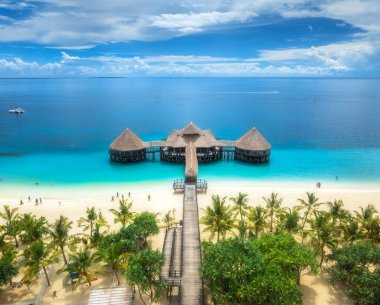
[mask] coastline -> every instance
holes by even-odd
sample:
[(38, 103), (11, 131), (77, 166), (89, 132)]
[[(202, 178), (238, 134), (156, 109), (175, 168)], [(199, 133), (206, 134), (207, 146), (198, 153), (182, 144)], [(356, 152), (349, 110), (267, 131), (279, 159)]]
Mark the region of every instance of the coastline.
[[(8, 204), (13, 207), (19, 207), (19, 213), (33, 213), (37, 215), (46, 217), (49, 222), (56, 220), (60, 215), (64, 215), (74, 222), (71, 234), (80, 233), (82, 229), (77, 227), (77, 220), (85, 215), (87, 207), (93, 207), (102, 212), (110, 227), (109, 231), (118, 230), (120, 225), (114, 224), (113, 215), (107, 210), (118, 207), (118, 200), (111, 201), (111, 196), (115, 196), (117, 192), (127, 198), (130, 191), (133, 203), (132, 210), (136, 212), (147, 211), (160, 214), (157, 217), (160, 221), (169, 210), (176, 209), (176, 220), (182, 219), (183, 193), (173, 193), (172, 181), (163, 182), (123, 183), (101, 184), (103, 183), (72, 185), (9, 185), (1, 184), (0, 195), (0, 204)], [(264, 205), (262, 196), (269, 196), (271, 192), (278, 192), (283, 199), (282, 207), (291, 207), (298, 203), (297, 198), (306, 198), (306, 192), (315, 192), (321, 202), (332, 201), (336, 199), (343, 199), (346, 209), (353, 211), (370, 203), (380, 207), (380, 188), (374, 184), (334, 182), (322, 182), (321, 188), (317, 189), (314, 181), (276, 181), (218, 180), (210, 179), (208, 193), (199, 193), (198, 198), (199, 212), (202, 217), (203, 211), (211, 202), (211, 195), (216, 194), (229, 197), (235, 196), (240, 192), (248, 193), (250, 206)], [(332, 287), (328, 280), (328, 275), (322, 272), (318, 275), (307, 274), (303, 276), (301, 288), (305, 305), (322, 304), (353, 304), (346, 296), (340, 286)], [(54, 301), (58, 304), (86, 303), (88, 299), (90, 290), (85, 286), (74, 292), (62, 288), (62, 276), (53, 275), (52, 280), (53, 286), (46, 290), (41, 304), (51, 304), (53, 291), (59, 291), (59, 297)], [(149, 242), (152, 248), (161, 250), (166, 232), (162, 229), (159, 234), (150, 238)], [(112, 277), (105, 277), (95, 283), (93, 287), (113, 287)], [(36, 283), (31, 290), (20, 298), (28, 298), (39, 289), (40, 284)], [(17, 290), (10, 296), (19, 302), (21, 290)], [(209, 235), (204, 231), (201, 224), (201, 240), (207, 240)], [(34, 198), (42, 198), (42, 203), (36, 206), (34, 202)], [(27, 196), (32, 196), (31, 201), (27, 201)], [(20, 198), (25, 202), (20, 206)], [(165, 299), (159, 304), (167, 304)], [(150, 193), (151, 201), (147, 200)]]
[[(6, 204), (20, 208), (20, 212), (32, 212), (45, 217), (50, 221), (58, 217), (60, 212), (70, 218), (76, 219), (84, 215), (86, 208), (93, 206), (104, 211), (117, 206), (118, 202), (116, 196), (117, 192), (127, 198), (130, 191), (134, 211), (139, 212), (147, 210), (162, 214), (175, 207), (179, 220), (182, 215), (182, 194), (174, 192), (172, 188), (172, 180), (156, 182), (150, 181), (131, 183), (98, 183), (67, 185), (38, 185), (2, 184), (0, 192), (0, 204)], [(347, 209), (354, 210), (370, 203), (380, 207), (380, 183), (357, 183), (336, 181), (332, 182), (322, 182), (321, 188), (317, 188), (315, 181), (300, 181), (243, 180), (212, 179), (208, 181), (208, 192), (198, 194), (199, 208), (205, 208), (211, 201), (211, 195), (216, 194), (229, 197), (235, 196), (240, 192), (247, 193), (249, 197), (249, 202), (251, 206), (264, 205), (262, 196), (269, 196), (271, 192), (277, 192), (283, 199), (283, 205), (290, 207), (297, 204), (297, 198), (304, 198), (307, 192), (315, 192), (322, 202), (331, 201), (335, 199), (342, 199)], [(35, 206), (35, 198), (41, 198), (43, 203)], [(152, 196), (148, 202), (148, 195)], [(32, 201), (27, 200), (29, 195)], [(24, 205), (20, 205), (21, 199)], [(112, 217), (106, 213), (106, 217)], [(115, 200), (111, 201), (113, 195)]]

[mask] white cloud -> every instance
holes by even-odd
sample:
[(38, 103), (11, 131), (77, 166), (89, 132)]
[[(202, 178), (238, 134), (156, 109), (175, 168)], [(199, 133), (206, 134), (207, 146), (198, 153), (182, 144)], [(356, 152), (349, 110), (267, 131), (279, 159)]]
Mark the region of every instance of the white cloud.
[(84, 45), (66, 46), (51, 46), (45, 47), (49, 49), (64, 50), (86, 50), (91, 49), (96, 47), (96, 45), (94, 44), (90, 44), (88, 45)]
[(72, 61), (78, 60), (81, 58), (77, 56), (71, 56), (65, 52), (61, 52), (62, 58), (61, 63), (64, 63)]
[(37, 62), (33, 61), (31, 62), (25, 61), (19, 58), (13, 58), (12, 60), (0, 59), (0, 75), (5, 76), (38, 76), (53, 75), (61, 69), (62, 65), (56, 62), (41, 64)]
[(349, 70), (364, 62), (368, 56), (374, 54), (376, 50), (371, 43), (362, 41), (357, 41), (346, 43), (339, 43), (322, 46), (307, 48), (298, 48), (278, 50), (264, 50), (260, 52), (260, 56), (256, 59), (252, 59), (253, 61), (268, 62), (274, 62), (309, 61), (309, 66), (314, 60), (317, 64), (321, 64), (329, 67), (334, 70)]
[(195, 14), (196, 13), (182, 14), (162, 14), (158, 16), (152, 17), (152, 21), (151, 26), (161, 28), (181, 31), (183, 33), (189, 33), (199, 31), (203, 28), (217, 25), (235, 22), (241, 22), (246, 21), (251, 18), (257, 16), (257, 14), (253, 12), (245, 11), (236, 11), (220, 12), (214, 11), (212, 12), (207, 12)]

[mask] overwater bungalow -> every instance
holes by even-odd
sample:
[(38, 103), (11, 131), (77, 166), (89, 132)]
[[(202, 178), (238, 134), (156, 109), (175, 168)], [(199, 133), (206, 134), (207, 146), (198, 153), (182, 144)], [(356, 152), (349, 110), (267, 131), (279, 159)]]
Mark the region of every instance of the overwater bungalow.
[(186, 167), (185, 172), (186, 180), (196, 182), (198, 171), (198, 163), (204, 163), (211, 162), (223, 159), (234, 159), (246, 162), (255, 163), (264, 163), (269, 161), (271, 149), (271, 145), (260, 133), (256, 128), (250, 130), (236, 141), (222, 140), (217, 139), (210, 130), (202, 130), (193, 123), (191, 122), (180, 130), (174, 130), (165, 140), (145, 142), (129, 129), (127, 129), (113, 141), (109, 148), (110, 160), (120, 162), (134, 162), (144, 160), (148, 158), (155, 159), (158, 154), (161, 160), (179, 163), (186, 163)]

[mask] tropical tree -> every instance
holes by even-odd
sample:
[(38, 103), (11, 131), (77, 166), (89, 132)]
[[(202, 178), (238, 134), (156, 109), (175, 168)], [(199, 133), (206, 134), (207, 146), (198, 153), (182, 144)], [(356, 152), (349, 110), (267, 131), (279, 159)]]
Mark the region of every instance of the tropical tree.
[(131, 210), (132, 206), (132, 202), (128, 202), (128, 200), (122, 199), (120, 200), (119, 201), (119, 206), (118, 210), (114, 209), (110, 209), (109, 211), (115, 216), (114, 223), (121, 223), (122, 228), (125, 228), (128, 223), (132, 221), (134, 213)]
[(25, 259), (24, 264), (27, 269), (26, 273), (31, 277), (35, 277), (39, 272), (42, 269), (45, 275), (48, 286), (50, 286), (50, 281), (47, 270), (51, 264), (59, 262), (58, 253), (54, 250), (52, 246), (46, 244), (41, 240), (36, 240), (26, 249), (24, 251), (24, 255)]
[(328, 206), (330, 215), (331, 215), (333, 223), (336, 224), (336, 223), (341, 221), (348, 217), (348, 211), (344, 209), (344, 205), (342, 200), (338, 200), (336, 199), (333, 201), (329, 201), (326, 203)]
[(355, 241), (359, 240), (360, 239), (362, 235), (362, 231), (360, 227), (359, 222), (355, 219), (351, 217), (350, 217), (343, 223), (341, 227), (343, 232), (343, 239), (347, 241), (351, 244)]
[(288, 209), (284, 209), (284, 211), (280, 216), (280, 228), (290, 233), (297, 233), (300, 227), (299, 222), (301, 218), (297, 209), (293, 209), (287, 208)]
[(69, 253), (69, 263), (65, 266), (57, 271), (58, 274), (66, 273), (65, 277), (64, 282), (68, 282), (71, 278), (74, 273), (78, 276), (78, 280), (74, 283), (73, 288), (74, 290), (82, 281), (87, 282), (91, 287), (91, 282), (94, 280), (95, 276), (101, 273), (99, 269), (95, 265), (98, 261), (99, 258), (97, 254), (91, 250), (87, 245), (79, 249), (73, 248), (71, 253)]
[(235, 213), (234, 217), (237, 217), (239, 215), (241, 221), (243, 222), (245, 217), (246, 217), (249, 209), (248, 203), (249, 199), (248, 200), (248, 195), (243, 193), (239, 192), (237, 196), (235, 197), (231, 197), (230, 199), (233, 203), (233, 205), (231, 209), (232, 212), (236, 212)]
[(128, 262), (128, 267), (125, 274), (128, 282), (132, 285), (136, 286), (139, 293), (141, 299), (144, 304), (146, 304), (143, 295), (147, 296), (150, 303), (158, 301), (160, 297), (166, 286), (164, 281), (160, 277), (160, 272), (162, 267), (164, 263), (164, 258), (162, 254), (157, 250), (154, 251), (149, 249), (146, 249), (138, 253), (129, 257)]
[(0, 259), (0, 286), (1, 286), (13, 283), (12, 282), (13, 277), (17, 276), (19, 272), (19, 267), (15, 260), (16, 256), (16, 251), (15, 251), (11, 249), (7, 249), (9, 250), (5, 253), (3, 255)]
[(380, 242), (380, 219), (378, 215), (377, 217), (371, 218), (371, 219), (367, 221), (365, 228), (366, 238), (375, 242)]
[(216, 233), (217, 241), (219, 241), (220, 236), (225, 237), (226, 233), (232, 230), (234, 224), (234, 220), (232, 216), (232, 212), (230, 208), (226, 204), (226, 197), (222, 197), (222, 198), (218, 195), (212, 195), (212, 206), (208, 206), (205, 211), (204, 209), (205, 215), (201, 219), (202, 224), (206, 225), (205, 231), (209, 231), (211, 234), (211, 238), (215, 238), (214, 237)]
[(339, 282), (345, 285), (347, 294), (355, 301), (355, 304), (364, 305), (373, 305), (380, 304), (380, 248), (375, 244), (368, 241), (358, 241), (360, 242), (337, 249), (335, 249), (329, 257), (329, 259), (333, 264), (330, 272), (333, 282)]
[(260, 232), (262, 231), (266, 224), (266, 220), (267, 216), (265, 208), (264, 208), (260, 206), (256, 206), (256, 207), (250, 209), (248, 216), (248, 227), (251, 233), (253, 230), (256, 238), (258, 237)]
[[(202, 277), (213, 304), (244, 304), (267, 305), (276, 305), (281, 304), (298, 305), (302, 304), (302, 299), (296, 281), (295, 273), (286, 272), (284, 268), (271, 259), (265, 257), (265, 253), (259, 249), (251, 240), (237, 238), (233, 239), (224, 239), (216, 243), (208, 242), (203, 242), (202, 247), (203, 256), (202, 259)], [(287, 260), (280, 257), (281, 262)], [(279, 251), (276, 253), (281, 255), (283, 254)]]
[(17, 236), (19, 232), (19, 223), (18, 221), (19, 217), (18, 208), (13, 208), (11, 209), (8, 205), (4, 205), (3, 208), (3, 212), (0, 212), (0, 217), (5, 220), (6, 224), (5, 223), (7, 235), (14, 237), (15, 245), (17, 247), (19, 246)]
[(253, 245), (258, 248), (260, 252), (264, 255), (266, 261), (281, 267), (286, 274), (293, 275), (298, 285), (300, 285), (301, 273), (304, 271), (316, 273), (318, 269), (318, 264), (312, 251), (306, 246), (298, 243), (290, 233), (280, 233), (278, 234), (267, 234), (253, 241)]
[(330, 248), (331, 250), (335, 249), (338, 241), (337, 236), (338, 235), (336, 227), (332, 221), (330, 214), (326, 212), (319, 212), (316, 216), (311, 222), (312, 233), (311, 242), (314, 248), (316, 254), (320, 255), (320, 261), (319, 266), (321, 268), (326, 256), (326, 248)]
[(172, 214), (172, 210), (169, 210), (164, 216), (162, 220), (162, 222), (163, 222), (165, 226), (165, 230), (168, 231), (172, 226), (172, 225), (174, 218), (170, 215)]
[[(305, 210), (303, 219), (301, 227), (302, 232), (304, 232), (304, 230), (306, 223), (309, 219), (311, 215), (312, 214), (316, 214), (320, 205), (324, 204), (317, 201), (320, 199), (316, 197), (315, 193), (311, 193), (307, 192), (307, 202), (303, 199), (299, 199), (297, 200), (301, 203), (296, 208), (299, 210)], [(302, 234), (302, 244), (304, 239), (304, 234)]]
[(119, 273), (126, 265), (124, 262), (128, 255), (125, 251), (125, 245), (123, 241), (120, 241), (108, 244), (104, 247), (100, 247), (96, 255), (104, 264), (104, 266), (111, 268), (116, 278), (118, 287), (120, 284), (120, 280)]
[(54, 224), (50, 225), (50, 237), (51, 235), (53, 245), (59, 248), (62, 254), (65, 266), (67, 264), (67, 260), (64, 249), (68, 242), (70, 238), (69, 231), (72, 227), (73, 222), (71, 221), (66, 217), (62, 215), (61, 214), (60, 218), (55, 221)]
[(376, 213), (378, 212), (373, 204), (369, 204), (365, 207), (360, 207), (360, 212), (355, 211), (354, 213), (355, 213), (357, 219), (361, 224), (364, 228), (367, 222), (368, 221), (373, 218)]
[(279, 198), (278, 193), (273, 193), (273, 191), (269, 197), (263, 197), (263, 199), (266, 203), (266, 206), (267, 212), (270, 218), (270, 232), (273, 232), (273, 226), (274, 218), (276, 214), (282, 211), (281, 206), (281, 204), (283, 200), (282, 198)]
[(38, 218), (34, 215), (30, 213), (24, 213), (20, 218), (19, 223), (19, 227), (21, 231), (20, 238), (24, 244), (30, 244), (38, 240), (42, 240), (49, 231), (48, 227), (48, 223), (45, 217), (40, 217)]
[[(97, 227), (98, 232), (101, 226), (102, 227), (108, 227), (107, 223), (101, 212), (97, 213), (94, 206), (86, 210), (87, 217), (81, 217), (78, 221), (78, 225), (79, 227), (83, 227), (85, 231), (90, 231), (90, 238), (92, 241), (93, 237), (94, 229)], [(99, 231), (98, 234), (100, 234)]]

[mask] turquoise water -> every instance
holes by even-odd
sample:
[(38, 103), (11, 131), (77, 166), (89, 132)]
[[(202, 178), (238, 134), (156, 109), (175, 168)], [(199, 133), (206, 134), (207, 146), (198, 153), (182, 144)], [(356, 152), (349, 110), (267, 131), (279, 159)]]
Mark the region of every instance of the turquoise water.
[[(149, 161), (133, 164), (116, 164), (109, 161), (107, 147), (124, 128), (129, 127), (145, 140), (162, 139), (173, 129), (179, 129), (191, 120), (204, 129), (212, 129), (217, 138), (236, 139), (253, 126), (257, 127), (273, 146), (271, 162), (264, 165), (254, 165), (233, 161), (224, 161), (200, 166), (200, 177), (208, 179), (244, 179), (301, 181), (305, 180), (320, 181), (333, 180), (339, 175), (339, 181), (380, 183), (380, 79), (291, 79), (271, 78), (263, 79), (229, 78), (127, 78), (123, 79), (52, 79), (0, 80), (0, 180), (2, 184), (64, 184), (167, 181), (177, 178), (182, 178), (184, 166), (157, 161)], [(23, 116), (9, 115), (6, 110), (17, 104), (27, 110)]]

